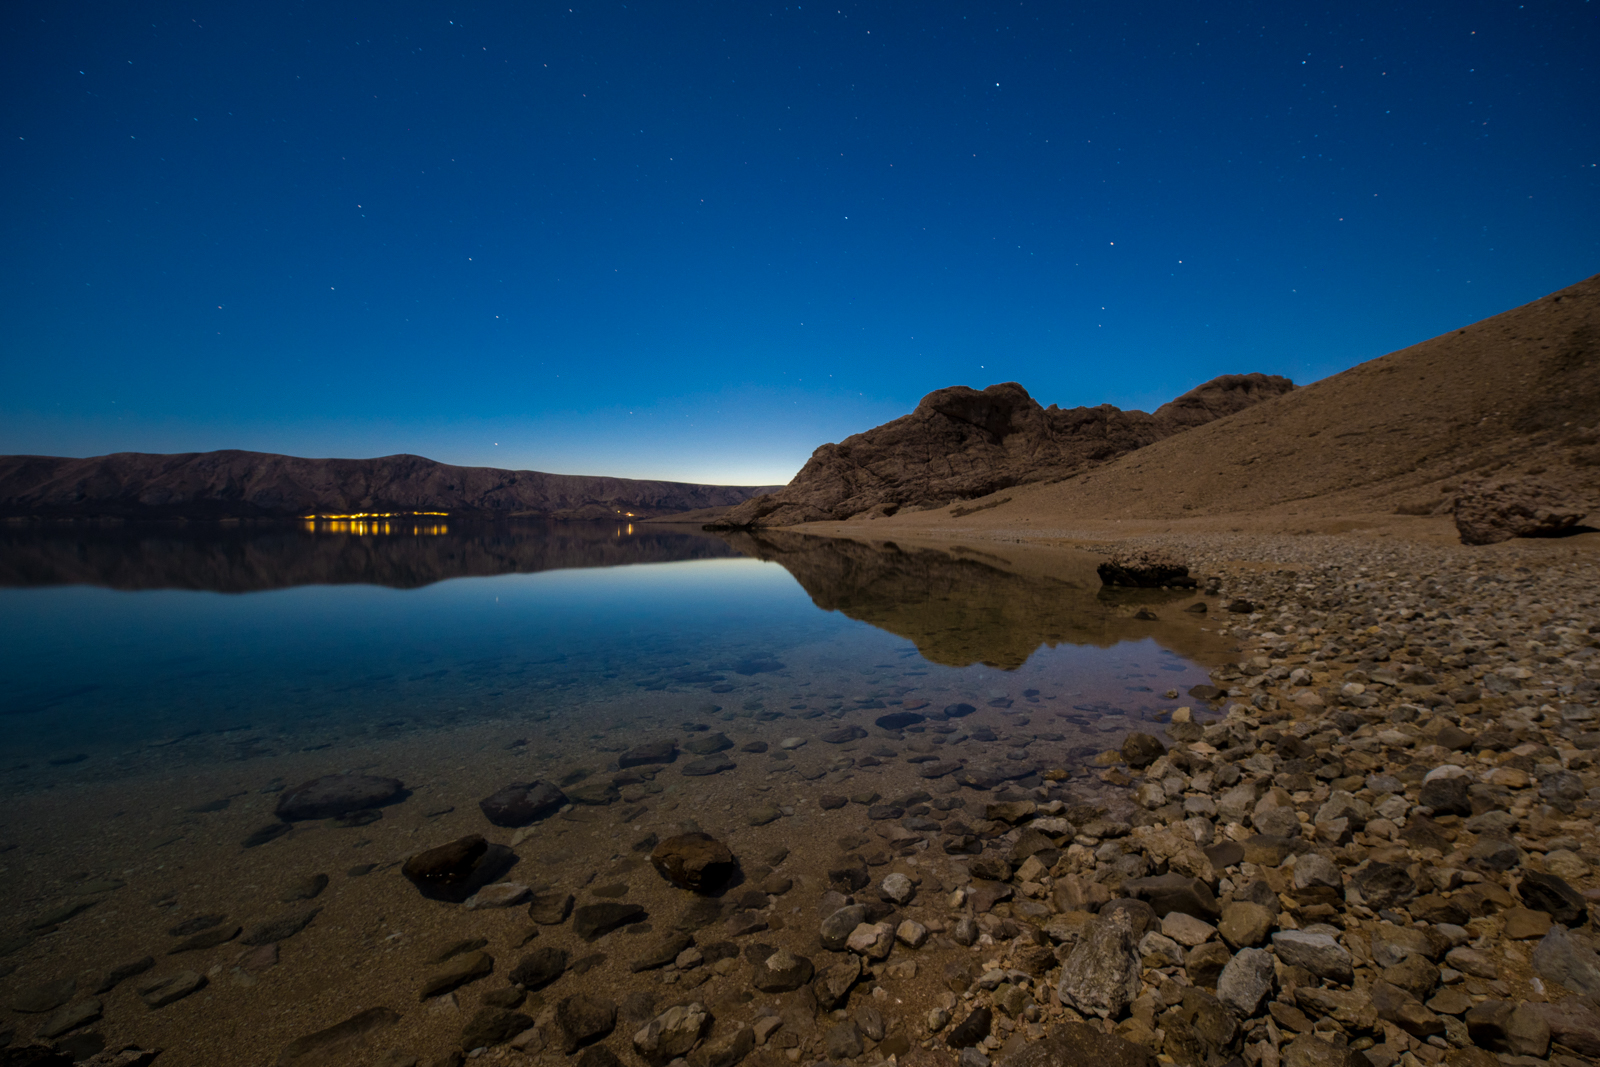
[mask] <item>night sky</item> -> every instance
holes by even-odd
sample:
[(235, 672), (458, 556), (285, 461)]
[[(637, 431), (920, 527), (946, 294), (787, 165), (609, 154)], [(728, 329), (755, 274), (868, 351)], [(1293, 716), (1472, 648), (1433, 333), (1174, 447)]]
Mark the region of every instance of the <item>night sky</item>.
[(1308, 382), (1600, 272), (1600, 6), (1594, 3), (1074, 4), (437, 3), (105, 4), (11, 2), (0, 11), (4, 210), (0, 286), (0, 451), (71, 455), (238, 447), (311, 456), (420, 453), (446, 462), (728, 483), (785, 482), (816, 446), (901, 415), (933, 388), (1019, 380), (1042, 402), (1150, 408), (1221, 372), (1265, 371)]

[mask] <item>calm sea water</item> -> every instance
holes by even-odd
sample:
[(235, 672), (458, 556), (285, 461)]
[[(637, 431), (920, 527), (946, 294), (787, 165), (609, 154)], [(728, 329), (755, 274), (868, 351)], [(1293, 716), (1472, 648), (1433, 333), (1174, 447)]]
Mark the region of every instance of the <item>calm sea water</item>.
[(168, 745), (199, 736), (235, 740), (227, 758), (337, 746), (343, 739), (496, 718), (594, 717), (598, 730), (625, 728), (631, 707), (676, 699), (687, 717), (721, 714), (812, 716), (926, 700), (935, 708), (962, 701), (1024, 715), (1035, 707), (1084, 723), (1154, 715), (1206, 675), (1165, 630), (1131, 620), (1131, 603), (1106, 596), (1095, 582), (1024, 575), (992, 553), (904, 549), (789, 535), (716, 537), (678, 528), (579, 524), (471, 526), (435, 518), (382, 523), (263, 526), (12, 526), (0, 528), (0, 738), (9, 767), (57, 767), (80, 775), (115, 753)]

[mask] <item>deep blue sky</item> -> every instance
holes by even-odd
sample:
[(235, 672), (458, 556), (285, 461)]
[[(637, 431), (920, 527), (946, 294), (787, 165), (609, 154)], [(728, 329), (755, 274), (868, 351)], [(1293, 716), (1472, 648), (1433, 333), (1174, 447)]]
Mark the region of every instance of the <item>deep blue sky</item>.
[(437, 3), (87, 4), (11, 2), (0, 13), (4, 210), (0, 265), (0, 451), (80, 455), (241, 447), (306, 455), (419, 453), (450, 462), (721, 482), (786, 481), (815, 446), (901, 415), (936, 387), (1019, 380), (1042, 402), (1151, 408), (1217, 373), (1260, 370), (1310, 381), (1600, 272), (1600, 6), (1594, 3), (1074, 4)]

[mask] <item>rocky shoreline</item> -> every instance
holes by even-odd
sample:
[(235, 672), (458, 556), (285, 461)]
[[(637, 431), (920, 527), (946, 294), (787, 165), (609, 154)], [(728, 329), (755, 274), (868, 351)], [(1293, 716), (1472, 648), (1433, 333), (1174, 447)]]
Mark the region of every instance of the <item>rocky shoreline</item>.
[[(329, 893), (325, 874), (295, 880), (275, 921), (182, 926), (185, 964), (31, 984), (10, 997), (41, 1037), (91, 1022), (125, 981), (156, 1018), (212, 996), (246, 995), (320, 956), (366, 973), (386, 968), (410, 997), (367, 992), (268, 1056), (285, 1065), (331, 1062), (448, 1067), (474, 1060), (587, 1067), (882, 1062), (1061, 1067), (1084, 1062), (1262, 1067), (1587, 1064), (1600, 1054), (1600, 963), (1589, 918), (1600, 895), (1600, 770), (1600, 640), (1595, 562), (1550, 542), (1468, 549), (1326, 537), (1232, 537), (1147, 538), (1130, 545), (1184, 556), (1203, 588), (1150, 614), (1196, 608), (1237, 640), (1239, 653), (1153, 721), (1087, 716), (1045, 689), (979, 706), (930, 704), (908, 688), (807, 721), (723, 718), (677, 741), (639, 739), (603, 772), (555, 786), (525, 780), (482, 790), (482, 814), (402, 800), (426, 819), (403, 838), (379, 835), (394, 819), (352, 811), (333, 817), (391, 844)], [(339, 892), (384, 916), (361, 949), (316, 940), (357, 924)], [(257, 845), (313, 864), (318, 832), (296, 829)], [(173, 1062), (256, 1062), (212, 1037), (208, 1058), (172, 1047)], [(359, 785), (387, 797), (398, 780), (365, 778)], [(301, 995), (296, 1017), (318, 1017)], [(311, 795), (283, 789), (280, 805)]]

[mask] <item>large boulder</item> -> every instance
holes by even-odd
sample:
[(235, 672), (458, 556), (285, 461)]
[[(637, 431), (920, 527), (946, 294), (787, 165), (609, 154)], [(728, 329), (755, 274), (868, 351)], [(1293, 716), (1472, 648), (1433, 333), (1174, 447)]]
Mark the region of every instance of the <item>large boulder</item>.
[(1103, 585), (1153, 588), (1170, 587), (1191, 588), (1197, 586), (1197, 580), (1189, 576), (1188, 566), (1169, 553), (1158, 549), (1124, 549), (1114, 552), (1108, 560), (1098, 565), (1097, 572)]
[(1092, 921), (1063, 966), (1057, 992), (1061, 1001), (1084, 1013), (1115, 1020), (1139, 993), (1141, 965), (1131, 921), (1126, 912), (1115, 912), (1108, 916), (1101, 916)]
[(285, 821), (331, 818), (353, 812), (379, 807), (392, 801), (404, 792), (403, 783), (393, 778), (348, 774), (335, 774), (316, 778), (280, 794), (276, 809), (277, 816)]
[(1485, 481), (1463, 486), (1454, 506), (1455, 523), (1462, 543), (1468, 545), (1487, 545), (1515, 538), (1553, 534), (1574, 527), (1590, 510), (1588, 505), (1561, 489), (1533, 477), (1522, 477), (1513, 480)]

